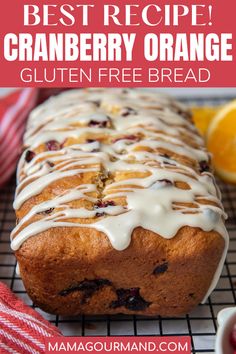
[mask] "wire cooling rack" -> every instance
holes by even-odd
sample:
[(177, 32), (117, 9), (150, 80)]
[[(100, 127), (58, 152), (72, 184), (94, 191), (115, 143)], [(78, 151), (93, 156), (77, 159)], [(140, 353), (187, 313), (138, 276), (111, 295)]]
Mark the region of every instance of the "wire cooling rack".
[[(219, 185), (221, 189), (223, 201), (228, 217), (227, 226), (230, 236), (230, 246), (229, 250), (222, 274), (217, 287), (205, 304), (199, 306), (186, 316), (175, 318), (131, 316), (93, 316), (65, 317), (50, 315), (37, 308), (35, 309), (46, 318), (60, 328), (64, 335), (69, 336), (149, 336), (163, 335), (167, 336), (176, 335), (178, 336), (191, 335), (192, 353), (210, 353), (214, 352), (214, 345), (217, 326), (216, 316), (219, 311), (224, 308), (236, 305), (236, 187), (221, 183)], [(15, 223), (15, 216), (12, 207), (15, 186), (13, 180), (10, 184), (0, 191), (0, 281), (5, 283), (20, 297), (29, 305), (34, 306), (26, 293), (20, 277), (16, 273), (16, 260), (10, 248), (9, 239), (9, 235)], [(207, 105), (219, 104), (223, 103), (226, 99), (212, 98), (210, 99), (197, 98), (186, 102), (190, 104)]]

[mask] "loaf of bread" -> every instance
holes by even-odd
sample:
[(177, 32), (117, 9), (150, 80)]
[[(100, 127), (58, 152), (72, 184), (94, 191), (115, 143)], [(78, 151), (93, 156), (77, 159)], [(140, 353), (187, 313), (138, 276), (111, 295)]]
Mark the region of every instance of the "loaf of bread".
[(18, 166), (18, 183), (14, 205), (18, 223), (11, 236), (11, 245), (15, 253), (26, 290), (36, 305), (48, 312), (63, 315), (92, 314), (133, 314), (175, 316), (187, 313), (195, 306), (206, 299), (216, 285), (222, 269), (228, 245), (228, 236), (224, 226), (225, 215), (211, 169), (209, 155), (191, 120), (191, 115), (185, 106), (166, 96), (144, 90), (132, 89), (83, 89), (68, 91), (48, 100), (31, 113), (24, 139), (24, 151)]

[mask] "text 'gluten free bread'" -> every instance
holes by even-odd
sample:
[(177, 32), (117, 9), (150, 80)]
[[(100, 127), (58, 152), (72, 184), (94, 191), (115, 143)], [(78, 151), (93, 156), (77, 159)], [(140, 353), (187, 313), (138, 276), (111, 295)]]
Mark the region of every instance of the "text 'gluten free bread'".
[(18, 170), (18, 183), (14, 205), (19, 223), (12, 233), (11, 247), (15, 252), (19, 265), (20, 273), (27, 291), (36, 305), (49, 312), (63, 315), (88, 314), (113, 314), (117, 313), (174, 316), (186, 313), (208, 296), (214, 288), (220, 275), (228, 246), (228, 236), (224, 226), (225, 215), (211, 170), (209, 156), (186, 108), (169, 97), (135, 89), (85, 89), (68, 91), (45, 102), (31, 113), (24, 139), (25, 150), (20, 160)]

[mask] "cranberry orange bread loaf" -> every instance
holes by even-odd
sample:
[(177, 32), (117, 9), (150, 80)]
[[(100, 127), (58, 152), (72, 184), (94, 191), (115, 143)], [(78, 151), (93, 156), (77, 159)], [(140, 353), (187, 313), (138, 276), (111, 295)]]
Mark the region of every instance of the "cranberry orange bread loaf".
[(12, 247), (16, 254), (21, 276), (27, 291), (36, 305), (49, 312), (64, 315), (87, 314), (113, 314), (117, 313), (174, 316), (186, 313), (208, 296), (215, 286), (221, 272), (228, 245), (228, 237), (224, 225), (225, 216), (211, 170), (209, 157), (185, 107), (166, 96), (133, 89), (86, 89), (69, 91), (50, 99), (31, 113), (24, 139), (25, 150), (21, 158), (18, 169), (18, 183), (14, 205), (16, 212), (18, 224), (12, 233)]

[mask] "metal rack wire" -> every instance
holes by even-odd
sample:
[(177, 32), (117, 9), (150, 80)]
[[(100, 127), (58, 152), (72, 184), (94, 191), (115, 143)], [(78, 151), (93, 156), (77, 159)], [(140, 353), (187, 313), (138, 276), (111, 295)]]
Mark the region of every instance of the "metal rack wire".
[[(175, 318), (131, 316), (82, 316), (73, 318), (50, 315), (45, 313), (41, 309), (36, 308), (44, 317), (60, 328), (64, 335), (75, 336), (119, 336), (123, 335), (136, 336), (151, 336), (162, 335), (169, 336), (173, 335), (178, 336), (191, 335), (192, 353), (210, 353), (214, 352), (214, 344), (217, 327), (216, 315), (223, 308), (231, 306), (236, 304), (236, 187), (219, 183), (222, 193), (223, 203), (228, 214), (227, 226), (230, 236), (230, 246), (226, 262), (219, 282), (215, 290), (205, 304), (199, 306), (186, 316)], [(29, 305), (34, 306), (25, 291), (21, 279), (16, 273), (16, 260), (10, 248), (9, 239), (9, 234), (15, 223), (15, 216), (12, 207), (15, 186), (13, 179), (4, 189), (0, 190), (0, 281), (5, 283), (20, 297)], [(201, 98), (197, 98), (187, 103), (208, 104), (220, 104), (224, 101), (218, 98), (205, 100)]]

